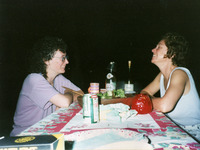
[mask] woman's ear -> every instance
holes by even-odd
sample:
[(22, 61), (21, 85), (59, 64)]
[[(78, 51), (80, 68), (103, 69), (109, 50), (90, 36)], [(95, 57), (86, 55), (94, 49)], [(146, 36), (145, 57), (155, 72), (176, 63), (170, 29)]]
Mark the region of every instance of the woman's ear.
[(174, 58), (175, 54), (174, 53), (171, 57), (169, 54), (165, 54), (163, 58)]
[(163, 58), (168, 58), (168, 55), (166, 53)]

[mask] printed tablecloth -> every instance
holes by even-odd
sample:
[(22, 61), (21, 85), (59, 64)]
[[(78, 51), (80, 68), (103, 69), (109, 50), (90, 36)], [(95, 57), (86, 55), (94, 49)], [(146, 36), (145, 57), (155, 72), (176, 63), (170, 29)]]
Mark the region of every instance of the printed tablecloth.
[[(150, 122), (149, 123), (144, 121), (144, 122), (137, 121), (131, 126), (125, 127), (122, 129), (137, 132), (143, 134), (145, 134), (150, 139), (151, 143), (151, 144), (155, 150), (169, 149), (187, 149), (200, 150), (200, 144), (196, 141), (189, 135), (179, 127), (176, 125), (162, 113), (157, 111), (153, 111), (150, 113), (146, 115), (148, 115), (155, 121), (154, 123)], [(81, 111), (82, 108), (80, 107), (78, 103), (74, 102), (70, 107), (66, 108), (62, 108), (53, 113), (37, 123), (19, 134), (19, 136), (32, 135), (43, 135), (55, 133), (62, 133), (66, 135), (67, 136), (76, 132), (86, 131), (91, 129), (83, 129), (85, 128), (75, 129), (71, 128), (71, 129), (66, 127), (71, 120), (77, 115), (80, 115)]]

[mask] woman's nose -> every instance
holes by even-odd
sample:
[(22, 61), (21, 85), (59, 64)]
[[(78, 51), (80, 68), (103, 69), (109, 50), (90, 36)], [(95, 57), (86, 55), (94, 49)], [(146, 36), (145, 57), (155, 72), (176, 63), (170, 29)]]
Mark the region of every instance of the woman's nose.
[(69, 64), (69, 61), (66, 57), (65, 59), (65, 63), (68, 64)]

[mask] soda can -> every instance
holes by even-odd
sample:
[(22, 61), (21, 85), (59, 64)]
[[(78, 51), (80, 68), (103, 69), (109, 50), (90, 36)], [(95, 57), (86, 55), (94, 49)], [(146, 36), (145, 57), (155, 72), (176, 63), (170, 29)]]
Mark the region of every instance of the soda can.
[(95, 123), (99, 122), (99, 111), (98, 96), (96, 94), (92, 94), (91, 96), (92, 100), (91, 105), (91, 123)]
[(91, 94), (98, 94), (99, 92), (99, 83), (90, 83), (90, 87), (88, 88), (88, 92)]
[(99, 122), (99, 111), (98, 100), (98, 96), (94, 94), (84, 94), (83, 99), (83, 118), (84, 118), (86, 122), (91, 123), (95, 123)]
[(91, 114), (90, 116), (91, 112), (91, 107), (90, 109), (92, 99), (91, 98), (91, 94), (84, 94), (83, 99), (83, 118), (85, 119), (86, 118), (90, 118)]

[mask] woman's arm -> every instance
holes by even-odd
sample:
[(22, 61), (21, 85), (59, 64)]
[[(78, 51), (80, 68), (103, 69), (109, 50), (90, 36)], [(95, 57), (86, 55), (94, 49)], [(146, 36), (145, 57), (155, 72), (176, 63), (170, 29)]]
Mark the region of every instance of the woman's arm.
[(85, 93), (81, 90), (77, 91), (76, 92), (78, 93), (73, 93), (73, 101), (78, 101), (77, 97), (79, 96), (83, 96), (84, 94)]
[(149, 95), (151, 97), (149, 98), (154, 98), (154, 96), (153, 95), (159, 91), (160, 87), (160, 79), (161, 73), (159, 73), (153, 81), (143, 89), (140, 93)]
[[(66, 90), (64, 95), (67, 99), (63, 101), (62, 99), (58, 101), (59, 100), (52, 100), (54, 101), (49, 100), (55, 105), (56, 105), (56, 110), (57, 110), (62, 107), (67, 107), (74, 101), (78, 101), (77, 98), (77, 97), (81, 95), (81, 96), (84, 95), (84, 92), (81, 90), (77, 91), (75, 92), (77, 93), (71, 92), (66, 92)], [(61, 99), (60, 98), (63, 96), (57, 96), (59, 97), (55, 97), (57, 98)]]
[(53, 96), (50, 100), (50, 102), (54, 104), (55, 105), (57, 105), (55, 106), (59, 108), (68, 107), (72, 102), (73, 98), (73, 94), (69, 93), (65, 93), (64, 95), (62, 94), (57, 94)]
[(62, 87), (64, 88), (65, 88), (64, 94), (65, 93), (69, 93), (73, 94), (73, 101), (77, 101), (77, 97), (79, 96), (83, 96), (84, 94), (85, 93), (81, 90), (76, 91), (66, 87)]
[(180, 98), (184, 93), (186, 85), (189, 92), (189, 87), (188, 89), (189, 83), (189, 79), (187, 75), (184, 71), (180, 70), (175, 70), (177, 71), (174, 71), (171, 77), (171, 80), (168, 88), (164, 96), (160, 98), (153, 98), (152, 100), (154, 109), (155, 109), (164, 113), (165, 113), (169, 112), (173, 110), (176, 104)]

